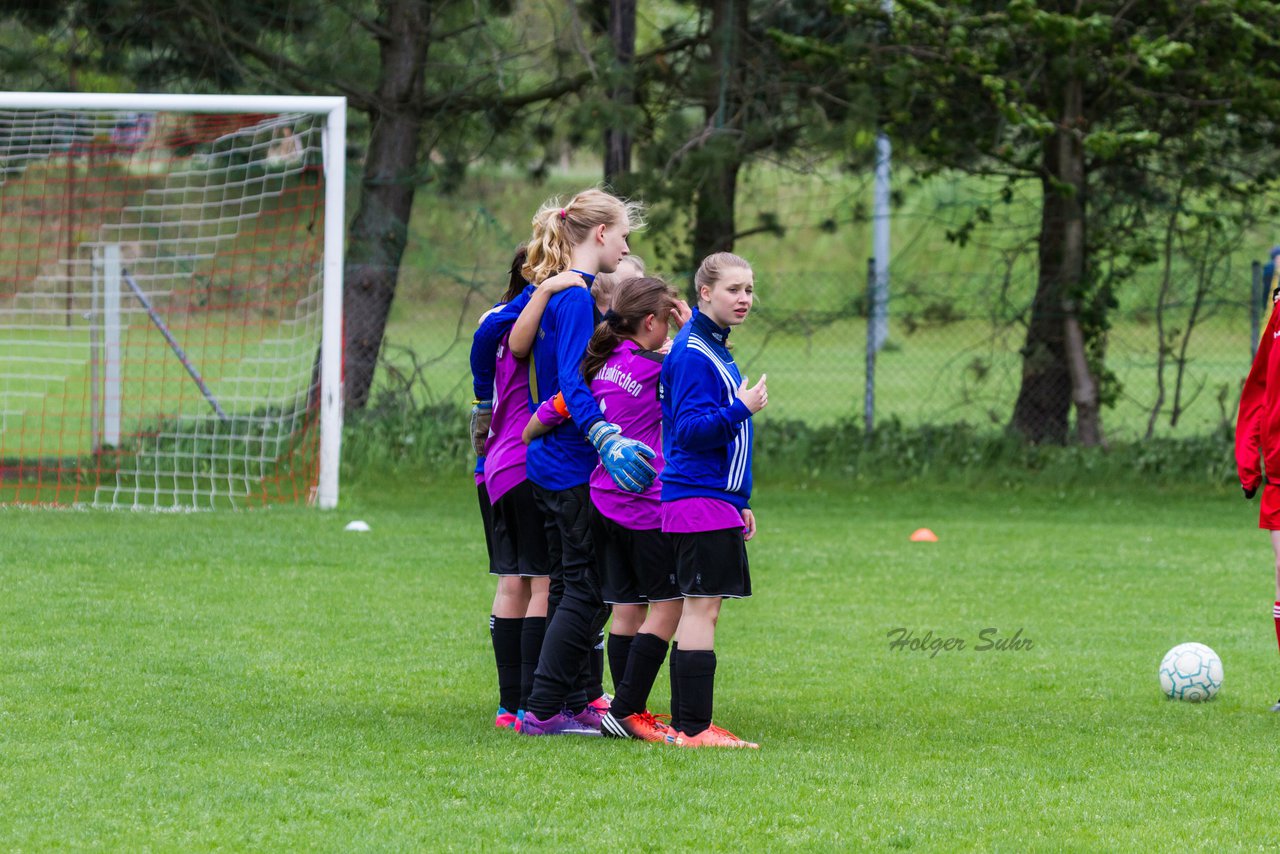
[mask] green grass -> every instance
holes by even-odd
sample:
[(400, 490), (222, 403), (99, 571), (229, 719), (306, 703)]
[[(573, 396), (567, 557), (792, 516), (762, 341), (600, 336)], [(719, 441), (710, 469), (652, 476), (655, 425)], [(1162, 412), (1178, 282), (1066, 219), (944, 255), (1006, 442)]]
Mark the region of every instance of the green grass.
[[(658, 746), (567, 740), (527, 741), (490, 725), (497, 696), (485, 624), (494, 585), (485, 574), (473, 495), (461, 473), (448, 481), (368, 478), (349, 487), (337, 514), (282, 507), (256, 513), (145, 514), (0, 510), (8, 525), (0, 565), (6, 654), (0, 672), (0, 837), (13, 849), (578, 849), (606, 845), (645, 850), (896, 847), (926, 850), (1154, 848), (1177, 842), (1239, 848), (1269, 839), (1276, 718), (1267, 712), (1280, 686), (1268, 613), (1271, 555), (1251, 506), (1226, 492), (1129, 488), (985, 488), (867, 483), (758, 485), (759, 539), (750, 547), (756, 598), (726, 605), (718, 641), (717, 718), (764, 746), (758, 753), (682, 752)], [(1209, 643), (1226, 661), (1226, 686), (1215, 701), (1198, 707), (1163, 700), (1155, 668), (1166, 649), (1185, 639)], [(887, 633), (896, 627), (967, 639), (970, 648), (936, 655), (889, 649)], [(1030, 650), (980, 653), (972, 648), (986, 626), (1033, 640)], [(907, 542), (920, 525), (938, 532), (937, 545)], [(370, 522), (370, 535), (343, 533), (352, 517)], [(651, 705), (666, 711), (664, 678)]]

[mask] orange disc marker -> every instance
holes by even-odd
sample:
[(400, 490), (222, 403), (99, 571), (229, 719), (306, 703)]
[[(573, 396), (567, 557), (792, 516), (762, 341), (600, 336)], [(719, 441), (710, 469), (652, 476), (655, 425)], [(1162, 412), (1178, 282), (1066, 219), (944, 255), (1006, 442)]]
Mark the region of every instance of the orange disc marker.
[(915, 542), (938, 542), (938, 536), (928, 528), (919, 528), (910, 535), (910, 541)]

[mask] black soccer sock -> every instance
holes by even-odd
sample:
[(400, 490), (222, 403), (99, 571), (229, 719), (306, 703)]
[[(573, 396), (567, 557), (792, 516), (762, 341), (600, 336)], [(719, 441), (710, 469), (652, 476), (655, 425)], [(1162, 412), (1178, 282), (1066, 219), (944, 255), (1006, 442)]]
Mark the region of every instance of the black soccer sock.
[(491, 615), (490, 621), (492, 644), (494, 650), (498, 679), (500, 706), (510, 712), (516, 712), (520, 700), (522, 656), (521, 648), (522, 618), (499, 618)]
[(607, 641), (607, 654), (610, 674), (615, 695), (623, 682), (632, 645), (635, 636), (629, 635), (621, 635), (610, 632)]
[(525, 709), (532, 688), (534, 675), (541, 651), (547, 623), (546, 617), (527, 617), (522, 620), (521, 639), (521, 694), (518, 709)]
[(604, 630), (600, 630), (596, 635), (594, 645), (590, 652), (589, 662), (590, 670), (590, 679), (586, 687), (590, 699), (598, 698), (604, 694), (603, 680), (605, 663), (605, 652), (604, 648), (605, 638)]
[(670, 725), (673, 731), (680, 731), (679, 724), (679, 700), (680, 694), (678, 676), (678, 670), (679, 648), (678, 643), (673, 641), (670, 647), (668, 665), (670, 685), (670, 706), (671, 720)]
[(646, 632), (636, 635), (630, 646), (630, 654), (625, 670), (625, 675), (616, 687), (616, 692), (611, 708), (614, 717), (621, 718), (646, 710), (649, 696), (658, 673), (666, 657), (668, 643), (657, 636)]
[(712, 719), (716, 654), (711, 650), (680, 650), (679, 657), (680, 709), (679, 713), (680, 731), (690, 737), (698, 735), (710, 726)]

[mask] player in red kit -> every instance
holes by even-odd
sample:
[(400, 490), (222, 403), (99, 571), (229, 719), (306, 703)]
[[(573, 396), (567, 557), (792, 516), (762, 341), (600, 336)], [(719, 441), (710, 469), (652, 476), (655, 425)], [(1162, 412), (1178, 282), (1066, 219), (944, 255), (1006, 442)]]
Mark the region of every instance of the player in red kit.
[[(1236, 426), (1236, 460), (1239, 479), (1246, 498), (1251, 498), (1262, 489), (1259, 528), (1269, 531), (1276, 560), (1276, 595), (1273, 614), (1278, 646), (1280, 646), (1280, 340), (1280, 313), (1274, 310), (1262, 335), (1251, 369), (1242, 390)], [(1271, 710), (1280, 713), (1280, 701)]]

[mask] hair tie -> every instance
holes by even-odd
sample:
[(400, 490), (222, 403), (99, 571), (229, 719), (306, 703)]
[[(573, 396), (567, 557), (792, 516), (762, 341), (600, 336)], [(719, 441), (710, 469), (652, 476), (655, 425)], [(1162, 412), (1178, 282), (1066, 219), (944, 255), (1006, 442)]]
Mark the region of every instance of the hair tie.
[(559, 211), (559, 219), (563, 220), (567, 219), (567, 212), (565, 208), (561, 208)]
[(607, 310), (602, 316), (602, 321), (610, 326), (610, 328), (615, 329), (622, 325), (623, 318), (611, 308)]

